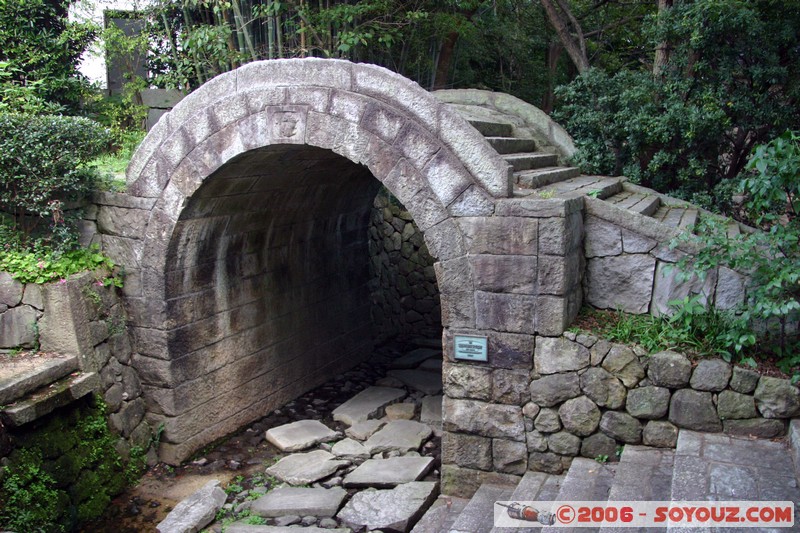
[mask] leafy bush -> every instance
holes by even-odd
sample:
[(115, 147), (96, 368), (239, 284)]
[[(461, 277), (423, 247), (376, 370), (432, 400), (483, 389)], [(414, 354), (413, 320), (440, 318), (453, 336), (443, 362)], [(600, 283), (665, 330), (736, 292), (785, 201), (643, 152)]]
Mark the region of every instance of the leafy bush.
[[(90, 193), (95, 181), (95, 173), (86, 164), (107, 146), (108, 133), (95, 122), (85, 118), (52, 116), (29, 116), (14, 114), (0, 114), (0, 210), (12, 218), (13, 227), (21, 236), (21, 245), (28, 245), (35, 232), (49, 236), (57, 235), (59, 231), (69, 230), (64, 215), (66, 202), (78, 200)], [(49, 222), (49, 228), (41, 228)]]

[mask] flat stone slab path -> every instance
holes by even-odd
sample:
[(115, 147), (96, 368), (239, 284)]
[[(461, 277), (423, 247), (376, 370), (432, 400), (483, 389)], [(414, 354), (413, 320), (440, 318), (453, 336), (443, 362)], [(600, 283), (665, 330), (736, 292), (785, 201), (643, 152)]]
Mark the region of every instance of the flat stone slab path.
[(414, 482), (402, 485), (390, 490), (372, 490), (360, 492), (354, 495), (338, 515), (341, 520), (356, 527), (365, 526), (371, 530), (408, 531), (435, 499), (438, 493), (438, 484), (434, 482)]
[(434, 371), (418, 370), (393, 370), (388, 372), (387, 376), (395, 378), (402, 382), (410, 388), (428, 395), (434, 395), (441, 394), (442, 390), (442, 379), (441, 374)]
[(266, 473), (279, 479), (291, 485), (303, 485), (312, 483), (332, 475), (341, 467), (348, 466), (351, 462), (344, 460), (337, 460), (332, 453), (322, 450), (317, 450), (309, 452), (293, 454), (283, 458), (274, 465), (266, 469)]
[(343, 485), (347, 488), (358, 488), (373, 487), (382, 488), (391, 487), (418, 480), (425, 476), (433, 465), (433, 457), (394, 457), (385, 459), (371, 459), (364, 462), (344, 478)]
[(280, 487), (269, 492), (264, 496), (256, 500), (251, 504), (250, 509), (253, 514), (263, 517), (277, 517), (288, 515), (327, 517), (331, 517), (335, 515), (341, 506), (347, 494), (345, 490), (339, 487), (328, 489), (316, 488)]
[(367, 439), (364, 446), (370, 454), (393, 451), (404, 452), (420, 450), (421, 445), (432, 435), (432, 429), (427, 425), (411, 420), (396, 420), (390, 422)]
[[(346, 402), (338, 407), (333, 412), (333, 419), (344, 423), (351, 426), (359, 422), (365, 421), (378, 415), (386, 405), (403, 399), (407, 394), (405, 390), (396, 388), (384, 387), (370, 387), (362, 391)], [(441, 376), (439, 379), (441, 386)]]
[(266, 439), (281, 451), (286, 452), (300, 451), (311, 447), (319, 443), (334, 440), (340, 435), (322, 423), (316, 420), (303, 420), (269, 429), (266, 433)]

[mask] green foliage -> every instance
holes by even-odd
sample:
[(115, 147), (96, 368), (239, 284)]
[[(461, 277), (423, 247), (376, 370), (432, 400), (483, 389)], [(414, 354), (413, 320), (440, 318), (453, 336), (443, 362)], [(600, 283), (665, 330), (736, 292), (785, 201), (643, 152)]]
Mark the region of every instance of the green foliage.
[[(95, 174), (86, 164), (104, 149), (108, 141), (107, 132), (93, 121), (84, 118), (52, 116), (30, 116), (11, 114), (0, 114), (0, 212), (7, 214), (12, 218), (14, 228), (20, 233), (21, 245), (27, 245), (36, 231), (57, 241), (64, 239), (58, 232), (71, 231), (65, 216), (65, 202), (81, 199), (88, 194), (94, 184)], [(49, 222), (50, 226), (47, 230), (41, 227)]]
[(659, 190), (723, 208), (729, 204), (725, 182), (734, 178), (741, 172), (754, 145), (799, 121), (797, 72), (800, 67), (800, 39), (796, 31), (799, 13), (774, 2), (721, 2), (716, 0), (677, 3), (657, 18), (648, 19), (643, 26), (651, 51), (660, 43), (669, 43), (671, 52), (666, 69), (654, 76), (650, 69), (621, 70), (613, 73), (592, 69), (559, 91), (563, 103), (556, 116), (575, 138), (579, 151), (576, 161), (586, 172), (621, 174)]
[(9, 272), (13, 278), (23, 283), (34, 283), (41, 284), (58, 281), (63, 282), (71, 275), (88, 270), (99, 272), (98, 283), (107, 286), (122, 287), (122, 278), (116, 274), (116, 266), (112, 260), (100, 253), (98, 248), (95, 246), (89, 249), (80, 248), (62, 253), (52, 251), (41, 253), (8, 249), (0, 255), (0, 271)]
[[(722, 265), (749, 275), (748, 299), (739, 311), (741, 320), (752, 325), (766, 325), (766, 333), (776, 341), (774, 348), (780, 359), (779, 363), (786, 372), (800, 364), (800, 349), (787, 335), (787, 326), (792, 322), (797, 323), (800, 306), (800, 222), (798, 201), (800, 196), (800, 137), (797, 133), (787, 132), (769, 143), (758, 147), (748, 165), (749, 172), (740, 183), (744, 196), (744, 217), (763, 230), (728, 236), (726, 230), (727, 222), (710, 217), (701, 220), (696, 236), (684, 235), (675, 244), (684, 241), (693, 241), (700, 251), (695, 255), (684, 259), (678, 264), (686, 276), (703, 275), (710, 270)], [(770, 330), (777, 323), (777, 331)]]
[[(71, 111), (77, 111), (88, 86), (85, 80), (77, 74), (77, 65), (81, 56), (96, 34), (96, 28), (89, 24), (71, 22), (66, 18), (70, 0), (5, 0), (0, 3), (0, 62), (5, 63), (5, 74), (0, 82), (0, 112), (5, 105), (18, 112), (54, 112), (60, 105)], [(50, 102), (43, 108), (39, 107), (41, 102)]]
[(115, 439), (107, 428), (103, 403), (98, 399), (94, 408), (86, 405), (51, 416), (45, 424), (22, 436), (22, 446), (10, 454), (8, 465), (3, 468), (0, 486), (0, 527), (15, 531), (46, 532), (44, 533), (70, 531), (77, 523), (97, 517), (105, 511), (113, 497), (124, 489), (125, 479), (122, 475), (122, 462), (114, 447)]

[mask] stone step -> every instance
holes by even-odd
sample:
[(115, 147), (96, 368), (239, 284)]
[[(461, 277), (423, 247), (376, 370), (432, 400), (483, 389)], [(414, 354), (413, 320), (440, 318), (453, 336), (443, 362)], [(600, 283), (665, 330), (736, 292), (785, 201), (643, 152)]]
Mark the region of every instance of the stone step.
[(661, 203), (659, 197), (655, 195), (650, 195), (624, 190), (606, 199), (606, 201), (620, 208), (639, 213), (646, 216), (651, 216), (657, 211)]
[(35, 357), (4, 358), (0, 370), (0, 405), (7, 405), (21, 398), (27, 394), (39, 388), (52, 383), (68, 375), (79, 368), (78, 358), (74, 356), (59, 356)]
[(531, 139), (525, 139), (509, 137), (492, 136), (486, 138), (490, 145), (501, 155), (523, 152), (532, 152), (536, 150), (535, 140)]
[(508, 123), (489, 121), (471, 117), (466, 120), (483, 135), (486, 137), (511, 137), (513, 134), (513, 125)]
[(483, 484), (476, 492), (455, 521), (449, 533), (471, 533), (491, 531), (494, 525), (494, 509), (496, 501), (509, 501), (516, 487), (507, 485)]
[(589, 196), (600, 199), (605, 199), (623, 190), (623, 179), (614, 177), (592, 176), (578, 176), (578, 177), (570, 179), (544, 187), (542, 191), (551, 191), (555, 196), (564, 197)]
[[(511, 502), (552, 501), (557, 500), (560, 489), (565, 477), (564, 475), (553, 475), (540, 472), (526, 472), (509, 499)], [(520, 528), (494, 527), (490, 533), (539, 533), (542, 525), (538, 524), (530, 528)]]
[(31, 393), (14, 403), (0, 410), (0, 414), (5, 422), (13, 426), (19, 426), (33, 421), (84, 396), (101, 389), (101, 382), (100, 377), (97, 373), (92, 372), (88, 373), (77, 373), (63, 378), (47, 386), (41, 388)]
[(469, 501), (468, 499), (442, 495), (438, 498), (418, 522), (411, 531), (411, 533), (446, 533), (450, 531), (453, 524), (465, 507)]
[(514, 173), (516, 183), (525, 188), (532, 189), (536, 189), (574, 178), (580, 175), (580, 169), (573, 167), (544, 167), (531, 170), (522, 171)]
[(502, 158), (512, 166), (514, 172), (518, 172), (527, 170), (558, 166), (558, 156), (555, 154), (536, 152), (531, 152), (527, 153), (506, 154)]
[(373, 386), (365, 389), (342, 404), (335, 409), (332, 414), (335, 421), (339, 421), (350, 426), (367, 420), (371, 418), (379, 418), (382, 414), (383, 410), (385, 406), (400, 400), (406, 396), (406, 390), (388, 387), (377, 387)]
[[(609, 494), (608, 501), (666, 501), (670, 499), (672, 476), (674, 460), (674, 450), (635, 445), (626, 445), (621, 456)], [(601, 533), (624, 533), (630, 529), (626, 528), (607, 526), (600, 529)], [(667, 528), (646, 528), (642, 530), (650, 533), (663, 532)]]
[[(612, 463), (601, 463), (594, 460), (579, 457), (575, 457), (561, 485), (560, 490), (556, 499), (560, 501), (608, 501), (609, 492), (614, 480), (617, 465)], [(554, 527), (546, 526), (541, 529), (541, 533), (557, 533), (562, 529)], [(599, 528), (581, 528), (581, 531), (586, 533), (599, 531)]]

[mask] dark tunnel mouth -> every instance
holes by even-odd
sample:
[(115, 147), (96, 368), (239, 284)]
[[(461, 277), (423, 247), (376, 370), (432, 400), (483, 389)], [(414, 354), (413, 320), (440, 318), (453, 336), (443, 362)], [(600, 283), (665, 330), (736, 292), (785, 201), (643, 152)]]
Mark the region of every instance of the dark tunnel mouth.
[[(400, 230), (401, 246), (396, 250), (377, 250), (381, 226), (398, 232), (396, 219), (412, 224), (410, 214), (390, 195), (385, 196), (391, 207), (385, 212), (378, 199), (387, 192), (368, 169), (328, 150), (304, 145), (275, 145), (242, 154), (210, 175), (188, 201), (172, 233), (166, 263), (167, 348), (173, 383), (151, 383), (149, 388), (160, 416), (182, 420), (163, 434), (166, 442), (206, 441), (233, 431), (231, 419), (240, 427), (282, 405), (368, 358), (376, 343), (402, 331), (387, 332), (386, 315), (392, 305), (381, 307), (382, 320), (376, 320), (375, 293), (385, 289), (386, 280), (376, 280), (376, 269), (387, 261), (371, 259), (377, 255), (404, 259), (402, 236), (405, 226)], [(419, 232), (412, 254), (418, 262), (425, 242)], [(403, 215), (378, 222), (378, 211), (383, 215), (393, 211)], [(432, 258), (427, 254), (427, 271), (435, 288)], [(434, 299), (438, 307), (438, 287)]]

